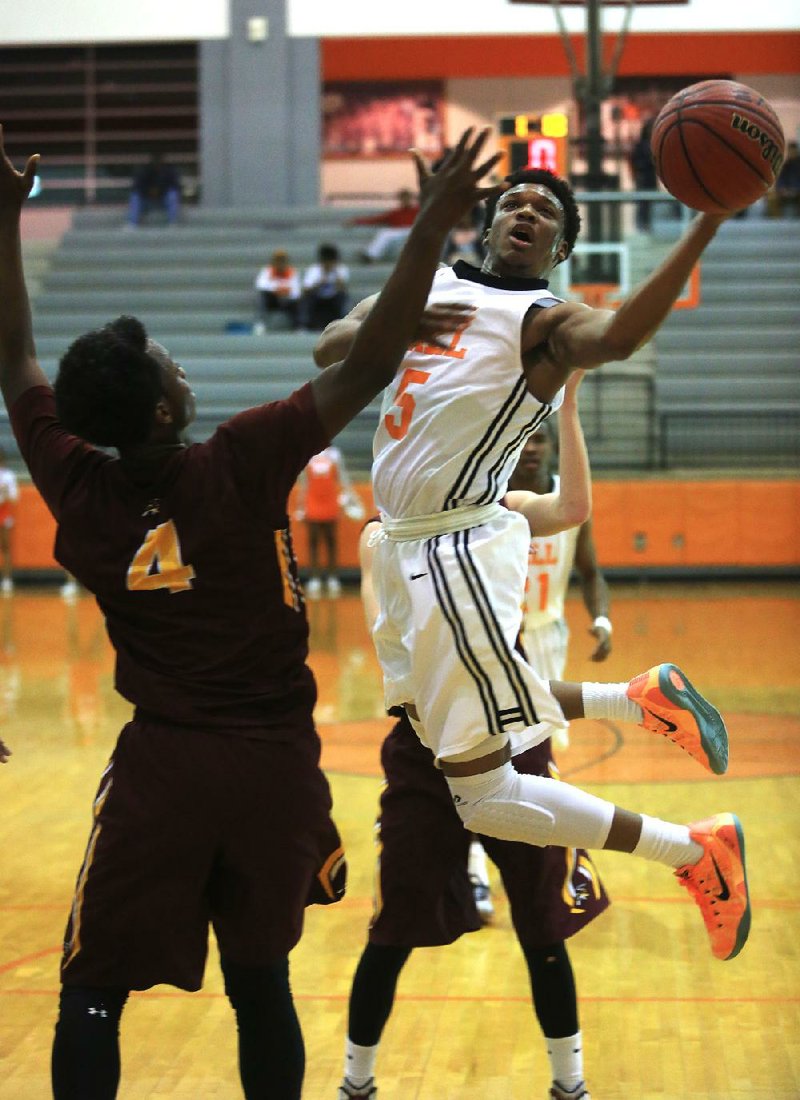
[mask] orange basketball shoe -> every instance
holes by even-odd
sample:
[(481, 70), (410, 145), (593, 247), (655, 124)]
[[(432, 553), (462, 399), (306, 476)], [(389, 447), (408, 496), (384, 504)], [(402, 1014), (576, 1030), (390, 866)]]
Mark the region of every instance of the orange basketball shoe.
[(673, 664), (661, 664), (633, 678), (627, 688), (626, 695), (643, 709), (642, 727), (669, 738), (715, 774), (724, 774), (728, 765), (728, 736), (724, 721), (718, 711), (695, 690), (681, 670)]
[(691, 838), (703, 847), (704, 853), (697, 864), (683, 866), (674, 872), (699, 906), (709, 935), (714, 956), (723, 960), (731, 959), (741, 951), (749, 935), (751, 919), (746, 873), (744, 835), (738, 818), (730, 813), (723, 813), (689, 826)]

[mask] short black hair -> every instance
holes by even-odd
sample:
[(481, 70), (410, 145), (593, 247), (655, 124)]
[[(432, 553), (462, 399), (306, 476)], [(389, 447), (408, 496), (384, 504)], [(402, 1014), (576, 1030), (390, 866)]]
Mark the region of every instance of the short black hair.
[[(524, 168), (517, 170), (506, 177), (504, 182), (511, 188), (523, 184), (540, 184), (547, 187), (559, 200), (564, 208), (564, 238), (568, 247), (568, 256), (572, 252), (581, 228), (581, 217), (572, 188), (566, 180), (547, 169), (541, 168)], [(505, 192), (501, 192), (487, 199), (483, 231), (489, 230), (495, 215), (497, 203)]]
[(68, 431), (95, 445), (122, 449), (144, 443), (150, 435), (156, 406), (163, 393), (160, 364), (146, 351), (148, 338), (144, 325), (135, 317), (121, 316), (100, 329), (84, 334), (73, 342), (60, 361), (54, 388), (58, 418)]
[(320, 244), (318, 251), (318, 259), (323, 262), (332, 261), (338, 262), (340, 258), (339, 250), (337, 246), (330, 244)]

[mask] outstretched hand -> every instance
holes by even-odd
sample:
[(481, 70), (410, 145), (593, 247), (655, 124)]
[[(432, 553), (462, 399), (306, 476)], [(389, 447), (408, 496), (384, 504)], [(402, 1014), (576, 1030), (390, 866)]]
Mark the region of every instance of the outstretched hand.
[(437, 171), (433, 172), (417, 150), (411, 150), (416, 167), (420, 197), (420, 208), (430, 215), (441, 211), (442, 222), (449, 228), (472, 210), (478, 202), (503, 189), (507, 185), (480, 186), (480, 182), (501, 159), (502, 153), (498, 152), (476, 165), (478, 159), (491, 132), (491, 128), (487, 127), (479, 131), (476, 138), (474, 128), (469, 128), (464, 132), (456, 145), (446, 156)]
[(2, 128), (0, 124), (0, 215), (13, 211), (17, 213), (32, 189), (40, 157), (37, 153), (28, 158), (24, 171), (19, 173), (13, 166), (5, 153)]

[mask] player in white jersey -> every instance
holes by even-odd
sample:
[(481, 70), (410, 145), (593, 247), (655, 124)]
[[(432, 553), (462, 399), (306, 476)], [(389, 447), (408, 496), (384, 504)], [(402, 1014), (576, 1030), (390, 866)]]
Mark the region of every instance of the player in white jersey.
[(0, 575), (3, 579), (0, 583), (0, 590), (4, 596), (9, 596), (13, 591), (11, 536), (15, 521), (15, 508), (19, 495), (17, 477), (7, 464), (5, 453), (0, 447)]
[[(591, 660), (598, 662), (605, 660), (611, 652), (611, 629), (608, 585), (598, 564), (590, 517), (580, 526), (549, 536), (532, 538), (529, 549), (523, 635), (525, 651), (531, 664), (548, 680), (563, 680), (566, 663), (569, 632), (565, 618), (565, 600), (572, 571), (577, 570), (586, 608), (592, 620), (589, 630), (596, 640)], [(546, 422), (528, 438), (510, 482), (510, 489), (541, 493), (558, 492), (560, 481), (559, 474), (551, 472), (554, 444), (551, 422)]]
[[(516, 772), (511, 760), (574, 717), (602, 717), (636, 721), (671, 738), (716, 772), (727, 768), (727, 734), (721, 717), (672, 664), (658, 666), (622, 685), (578, 685), (544, 681), (513, 649), (521, 622), (529, 537), (525, 520), (499, 504), (525, 440), (561, 402), (563, 385), (573, 370), (627, 358), (659, 328), (724, 216), (700, 214), (649, 278), (614, 312), (556, 300), (548, 291), (546, 277), (573, 249), (581, 219), (569, 184), (545, 170), (531, 169), (510, 176), (507, 189), (488, 204), (484, 264), (480, 271), (462, 262), (436, 275), (428, 306), (461, 314), (450, 342), (417, 340), (386, 395), (374, 446), (373, 489), (382, 517), (382, 537), (374, 554), (375, 586), (380, 609), (373, 636), (383, 670), (387, 706), (402, 705), (446, 779), (459, 814), (469, 831), (526, 843), (629, 851), (673, 867), (701, 909), (716, 957), (733, 958), (745, 944), (750, 922), (741, 824), (729, 812), (689, 826), (675, 825), (623, 809), (569, 785)], [(338, 358), (369, 307), (326, 329), (314, 355), (319, 365)], [(427, 171), (418, 160), (423, 188)]]

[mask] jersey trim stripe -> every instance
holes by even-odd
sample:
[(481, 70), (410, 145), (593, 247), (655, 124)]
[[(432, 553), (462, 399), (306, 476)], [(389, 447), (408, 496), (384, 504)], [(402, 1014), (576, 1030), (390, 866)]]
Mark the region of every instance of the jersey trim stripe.
[(521, 449), (523, 445), (545, 419), (551, 415), (553, 406), (543, 405), (533, 418), (520, 431), (516, 437), (510, 441), (499, 455), (497, 460), (487, 473), (487, 489), (478, 501), (479, 504), (490, 503), (498, 499), (500, 494), (498, 479), (505, 467), (509, 457), (516, 449)]
[(490, 676), (485, 673), (477, 657), (470, 646), (464, 623), (459, 614), (457, 605), (447, 582), (447, 572), (438, 557), (438, 549), (441, 539), (448, 536), (437, 536), (429, 541), (426, 554), (437, 599), (445, 620), (451, 629), (459, 656), (465, 669), (474, 682), (480, 698), (486, 720), (488, 733), (494, 736), (500, 732), (501, 727), (494, 717), (499, 709)]
[(521, 720), (527, 725), (539, 724), (533, 701), (524, 680), (523, 674), (507, 645), (500, 625), (480, 574), (473, 561), (469, 545), (471, 530), (467, 529), (454, 535), (453, 540), (457, 559), (471, 592), (485, 629), (487, 637), (505, 673), (508, 684), (515, 698), (516, 707), (496, 711), (502, 729)]
[(481, 464), (491, 454), (497, 440), (525, 398), (527, 392), (527, 383), (523, 374), (519, 379), (506, 400), (476, 446), (467, 458), (459, 476), (445, 499), (444, 509), (457, 508), (459, 501), (455, 494), (466, 492), (479, 473)]

